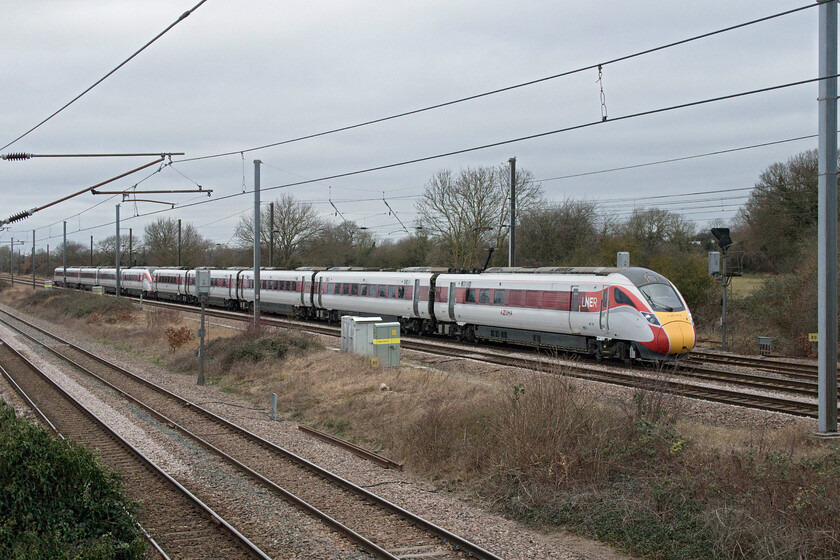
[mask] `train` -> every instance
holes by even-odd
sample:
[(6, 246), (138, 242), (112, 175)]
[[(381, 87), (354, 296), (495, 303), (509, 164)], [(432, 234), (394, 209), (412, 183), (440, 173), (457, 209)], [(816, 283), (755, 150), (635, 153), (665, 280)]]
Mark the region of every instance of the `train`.
[[(459, 273), (422, 267), (385, 271), (303, 267), (293, 270), (260, 269), (260, 310), (299, 318), (339, 322), (342, 315), (375, 316), (400, 323), (404, 333), (422, 335), (441, 335), (468, 341), (487, 341), (547, 348), (621, 360), (672, 361), (686, 355), (695, 345), (696, 333), (691, 312), (677, 288), (661, 274), (641, 267), (587, 267), (493, 268), (477, 273)], [(176, 268), (132, 267), (120, 269), (120, 292), (129, 295), (196, 304), (196, 269)], [(210, 269), (211, 284), (207, 304), (234, 310), (253, 310), (256, 290), (253, 269), (214, 269)], [(106, 292), (116, 293), (116, 269), (107, 267), (57, 267), (53, 278), (57, 285), (86, 289), (101, 285)]]

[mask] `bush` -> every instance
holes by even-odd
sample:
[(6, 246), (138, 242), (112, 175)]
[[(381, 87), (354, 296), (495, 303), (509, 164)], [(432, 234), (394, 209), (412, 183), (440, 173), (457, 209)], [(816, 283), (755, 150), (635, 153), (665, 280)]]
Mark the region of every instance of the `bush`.
[(170, 327), (165, 330), (165, 334), (169, 343), (170, 348), (172, 352), (182, 347), (192, 341), (196, 337), (188, 327), (184, 326), (178, 328)]
[(219, 360), (223, 369), (227, 369), (234, 364), (242, 361), (254, 363), (260, 362), (266, 359), (283, 359), (291, 349), (307, 349), (313, 345), (310, 338), (305, 335), (283, 330), (275, 332), (270, 332), (264, 329), (260, 330), (249, 329), (240, 335), (225, 339), (214, 339), (207, 347), (208, 356), (212, 359)]
[(137, 511), (137, 505), (125, 494), (119, 474), (105, 468), (91, 452), (80, 446), (53, 438), (43, 429), (15, 415), (11, 407), (0, 401), (0, 486), (3, 490), (3, 497), (0, 501), (0, 553), (3, 558), (34, 559), (74, 559), (79, 558), (127, 560), (144, 557), (145, 542), (131, 515)]

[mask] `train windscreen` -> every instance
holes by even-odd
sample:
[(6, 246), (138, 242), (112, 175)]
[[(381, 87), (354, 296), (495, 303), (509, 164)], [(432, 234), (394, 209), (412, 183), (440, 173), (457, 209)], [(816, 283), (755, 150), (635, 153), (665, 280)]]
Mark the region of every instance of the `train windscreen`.
[(664, 284), (647, 284), (638, 288), (644, 295), (651, 306), (653, 311), (668, 312), (682, 311), (685, 309), (681, 300), (675, 291), (671, 286)]

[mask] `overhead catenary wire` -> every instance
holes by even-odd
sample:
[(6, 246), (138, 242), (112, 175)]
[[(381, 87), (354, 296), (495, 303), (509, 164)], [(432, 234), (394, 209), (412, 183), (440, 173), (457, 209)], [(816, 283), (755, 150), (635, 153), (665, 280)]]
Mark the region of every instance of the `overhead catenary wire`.
[(817, 134), (811, 134), (782, 140), (774, 141), (727, 149), (686, 156), (636, 164), (600, 170), (572, 174), (535, 180), (531, 182), (547, 182), (588, 176), (640, 168), (695, 159), (730, 153), (763, 147), (765, 147), (809, 139), (817, 138)]
[[(472, 147), (386, 164), (310, 179), (263, 188), (263, 192), (343, 178), (379, 171), (491, 148), (587, 128), (606, 125), (610, 123), (644, 117), (758, 94), (771, 92), (817, 82), (823, 80), (837, 78), (839, 74), (802, 80), (720, 96), (638, 112), (611, 118), (605, 121), (597, 120), (553, 130)], [(181, 209), (214, 202), (218, 202), (248, 194), (244, 192), (209, 199), (187, 204), (180, 204), (175, 207)], [(135, 217), (141, 217), (158, 214), (169, 210), (163, 209), (142, 214)], [(338, 211), (330, 197), (329, 203)]]
[(97, 81), (57, 110), (34, 126), (10, 142), (1, 147), (0, 150), (4, 150), (28, 135), (40, 127), (74, 103), (116, 72), (134, 58), (164, 35), (208, 0), (200, 0), (196, 5), (179, 16), (180, 17), (129, 57)]
[[(241, 154), (244, 162), (244, 153), (270, 148), (347, 131), (451, 106), (565, 77), (617, 63), (714, 36), (786, 16), (815, 7), (814, 3), (716, 30), (618, 57), (520, 83), (416, 109), (406, 111), (358, 123), (249, 148), (176, 160), (176, 162), (188, 162)], [(602, 116), (602, 120), (607, 121), (604, 105)]]

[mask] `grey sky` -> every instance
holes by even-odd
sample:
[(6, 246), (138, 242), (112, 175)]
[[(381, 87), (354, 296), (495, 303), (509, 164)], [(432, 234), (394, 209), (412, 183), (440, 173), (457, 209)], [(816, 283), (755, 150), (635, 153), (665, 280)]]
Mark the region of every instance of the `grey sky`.
[[(503, 2), (495, 1), (399, 2), (294, 2), (210, 0), (134, 60), (42, 127), (3, 152), (63, 153), (184, 151), (187, 158), (248, 148), (361, 122), (571, 70), (804, 5), (785, 1)], [(243, 154), (247, 195), (230, 197), (243, 191), (243, 158), (239, 155), (180, 163), (160, 171), (137, 189), (188, 189), (194, 181), (215, 192), (210, 199), (186, 195), (147, 195), (182, 205), (205, 200), (227, 199), (149, 215), (165, 207), (146, 203), (121, 204), (122, 225), (138, 234), (149, 220), (161, 217), (182, 218), (214, 242), (229, 243), (240, 214), (253, 211), (253, 159), (263, 160), (262, 189), (473, 147), (601, 120), (601, 104), (596, 69), (498, 95), (329, 136)], [(383, 237), (405, 235), (381, 199), (383, 194), (409, 228), (414, 220), (413, 198), (437, 169), (501, 164), (511, 157), (542, 179), (620, 167), (817, 134), (817, 84), (809, 85), (594, 127), (363, 175), (263, 192), (265, 204), (285, 193), (314, 203), (321, 214), (335, 221), (329, 196), (345, 216)], [(0, 26), (0, 72), (4, 110), (0, 115), (0, 145), (8, 143), (77, 95), (193, 6), (197, 1), (36, 1), (6, 4)], [(817, 77), (817, 8), (605, 67), (602, 80), (609, 118)], [(751, 187), (766, 166), (816, 145), (815, 139), (617, 172), (542, 182), (549, 200), (638, 198), (624, 209), (659, 203), (699, 222), (732, 216), (743, 192), (716, 195), (681, 209), (673, 199), (644, 200), (650, 196)], [(0, 218), (52, 201), (148, 162), (151, 158), (0, 161)], [(0, 234), (0, 241), (36, 236), (38, 247), (60, 244), (61, 221), (68, 220), (68, 238), (83, 243), (113, 235), (116, 199), (87, 194), (32, 216)], [(108, 188), (126, 189), (150, 173), (143, 171)], [(615, 204), (602, 206), (623, 215)]]

